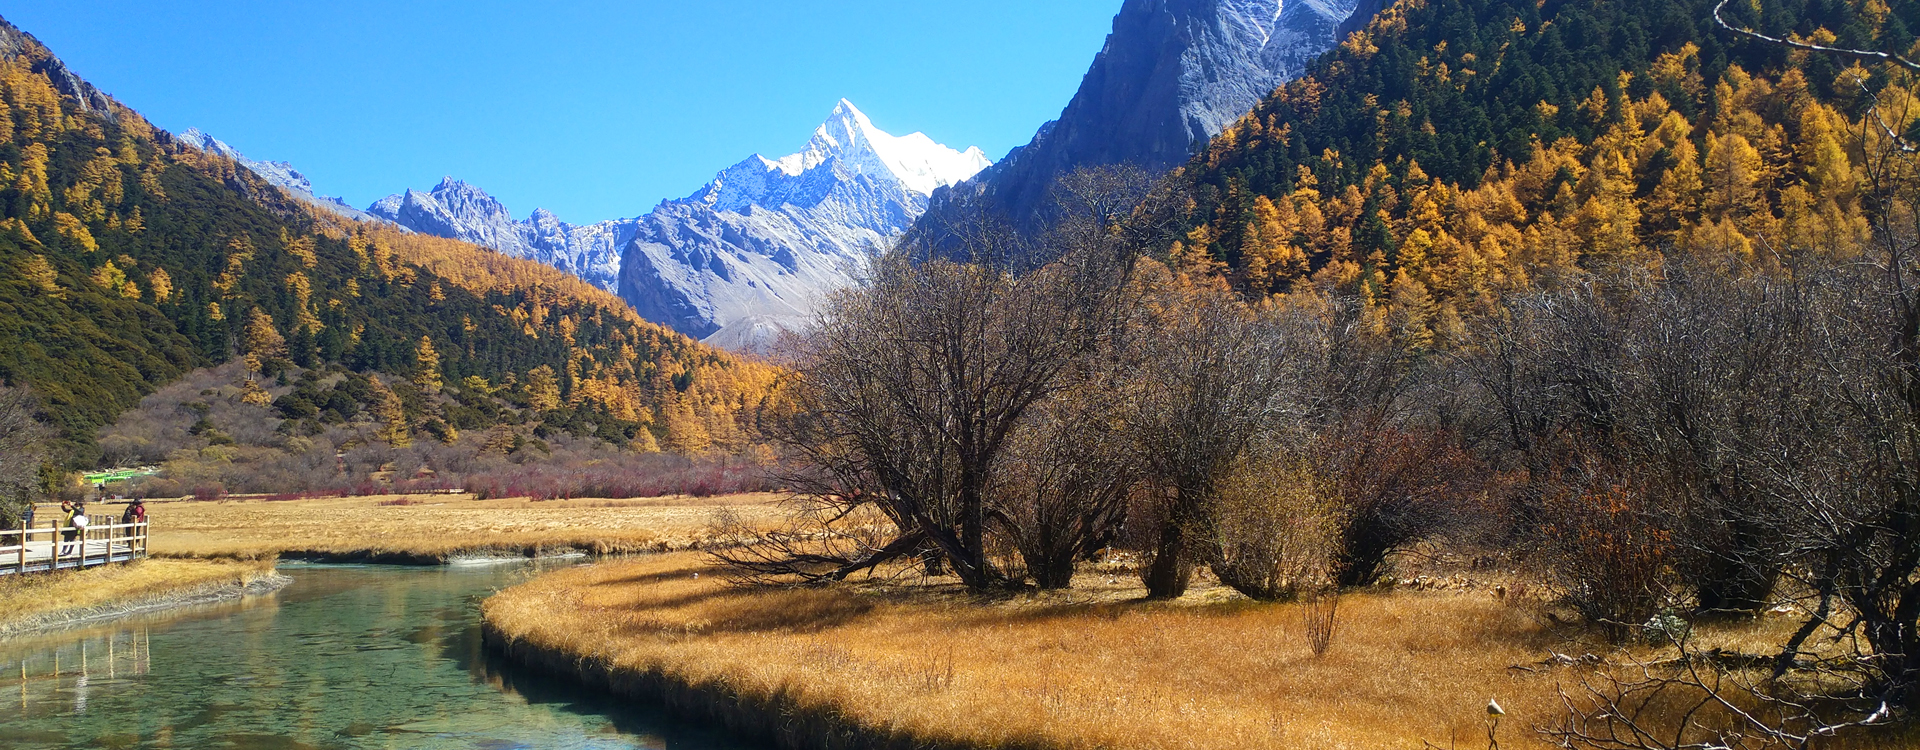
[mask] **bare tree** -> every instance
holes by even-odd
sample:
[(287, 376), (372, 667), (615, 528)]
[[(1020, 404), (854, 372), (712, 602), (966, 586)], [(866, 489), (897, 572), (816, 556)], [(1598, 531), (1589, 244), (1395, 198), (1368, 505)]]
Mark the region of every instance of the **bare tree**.
[[(1062, 207), (1067, 217), (1038, 252), (991, 218), (949, 228), (942, 248), (910, 241), (875, 262), (868, 282), (833, 299), (796, 355), (791, 408), (775, 433), (807, 471), (793, 483), (818, 518), (830, 524), (872, 507), (894, 527), (892, 541), (814, 559), (798, 575), (833, 579), (901, 557), (931, 554), (974, 589), (1006, 584), (1017, 578), (989, 553), (990, 536), (1000, 530), (1049, 543), (1032, 547), (1051, 583), (1061, 583), (1055, 545), (1082, 546), (1034, 524), (1075, 523), (1088, 517), (1057, 504), (1002, 504), (1024, 482), (1035, 492), (1081, 492), (1097, 460), (1054, 453), (1056, 475), (1022, 477), (1007, 468), (1007, 453), (1034, 434), (1064, 429), (1043, 423), (1081, 413), (1062, 404), (1029, 426), (1029, 415), (1054, 395), (1090, 378), (1089, 358), (1114, 347), (1127, 328), (1135, 250), (1124, 244), (1126, 213), (1101, 197), (1102, 184), (1072, 193), (1081, 203)], [(1020, 260), (1037, 252), (1058, 260), (1022, 274)], [(777, 562), (724, 553), (733, 562), (764, 572)], [(1094, 500), (1093, 519), (1107, 519), (1103, 501)], [(947, 261), (953, 247), (972, 262)]]
[(1156, 494), (1157, 537), (1144, 576), (1150, 598), (1175, 598), (1184, 594), (1205, 542), (1213, 536), (1214, 512), (1222, 486), (1247, 451), (1278, 424), (1291, 405), (1286, 392), (1302, 373), (1287, 365), (1294, 360), (1315, 358), (1295, 355), (1289, 347), (1313, 348), (1318, 339), (1280, 337), (1272, 320), (1245, 306), (1225, 285), (1175, 279), (1156, 266), (1155, 292), (1147, 305), (1155, 313), (1145, 322), (1152, 334), (1141, 337), (1142, 360), (1131, 395), (1136, 410), (1132, 421), (1140, 458)]
[[(1894, 53), (1840, 48), (1764, 35), (1728, 22), (1723, 1), (1713, 14), (1722, 27), (1750, 40), (1812, 53), (1883, 63), (1894, 84), (1882, 90), (1862, 89), (1868, 105), (1853, 147), (1863, 158), (1863, 204), (1873, 227), (1872, 245), (1856, 257), (1797, 267), (1771, 291), (1787, 314), (1777, 334), (1752, 338), (1772, 351), (1753, 379), (1766, 396), (1737, 406), (1738, 419), (1708, 429), (1736, 436), (1730, 474), (1746, 487), (1741, 510), (1778, 536), (1777, 555), (1791, 563), (1781, 568), (1809, 614), (1776, 655), (1755, 657), (1692, 650), (1683, 639), (1676, 660), (1609, 672), (1568, 705), (1570, 720), (1555, 736), (1565, 745), (1604, 748), (1811, 747), (1856, 727), (1888, 723), (1920, 707), (1920, 282), (1920, 166), (1903, 130), (1913, 119), (1910, 75), (1920, 66)], [(1681, 454), (1717, 454), (1690, 444)], [(1795, 258), (1789, 248), (1775, 248), (1778, 257)]]
[(0, 528), (17, 528), (28, 504), (36, 501), (41, 491), (41, 474), (43, 470), (45, 429), (36, 417), (38, 403), (25, 389), (0, 387)]
[(1466, 519), (1462, 500), (1475, 494), (1485, 479), (1446, 422), (1454, 389), (1432, 377), (1437, 361), (1381, 325), (1380, 311), (1349, 297), (1321, 301), (1321, 358), (1313, 367), (1306, 404), (1316, 475), (1329, 485), (1339, 521), (1333, 560), (1340, 585), (1370, 585), (1383, 571), (1390, 557), (1412, 545), (1446, 532)]
[(1111, 381), (1104, 378), (1087, 381), (1036, 406), (1011, 437), (1005, 459), (998, 464), (989, 494), (991, 518), (1020, 553), (1028, 575), (1043, 589), (1067, 588), (1071, 583), (1076, 563), (1110, 545), (1123, 522), (1128, 495), (1137, 483), (1138, 471), (1131, 459), (1120, 403), (1112, 398)]

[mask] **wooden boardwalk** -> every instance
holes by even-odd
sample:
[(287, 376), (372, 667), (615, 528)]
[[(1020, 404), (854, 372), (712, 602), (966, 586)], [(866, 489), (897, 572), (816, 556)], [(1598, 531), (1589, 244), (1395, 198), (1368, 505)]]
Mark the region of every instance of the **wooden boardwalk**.
[(90, 525), (71, 542), (67, 542), (57, 522), (28, 530), (0, 531), (0, 576), (85, 568), (133, 561), (147, 556), (149, 523), (122, 524), (113, 516), (89, 516)]

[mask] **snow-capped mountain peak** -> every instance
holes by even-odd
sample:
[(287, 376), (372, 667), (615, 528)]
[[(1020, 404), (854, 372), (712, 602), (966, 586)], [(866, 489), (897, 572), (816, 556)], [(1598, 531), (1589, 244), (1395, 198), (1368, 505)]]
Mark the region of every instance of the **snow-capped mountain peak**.
[(793, 200), (808, 206), (823, 196), (812, 177), (818, 170), (827, 169), (835, 175), (830, 180), (865, 178), (873, 183), (890, 185), (922, 202), (937, 189), (967, 180), (992, 164), (978, 147), (962, 151), (951, 149), (918, 132), (899, 138), (879, 129), (852, 102), (842, 99), (824, 123), (817, 127), (804, 150), (774, 160), (758, 154), (721, 172), (715, 179), (688, 199), (721, 211), (750, 212), (754, 206), (771, 210)]
[(976, 146), (963, 152), (948, 147), (919, 132), (897, 137), (879, 129), (849, 100), (841, 99), (827, 120), (817, 128), (805, 150), (776, 160), (762, 159), (769, 169), (778, 169), (789, 176), (798, 176), (831, 160), (838, 159), (857, 172), (884, 170), (905, 185), (907, 189), (922, 196), (930, 196), (935, 189), (965, 181), (992, 164)]
[(420, 232), (470, 241), (567, 270), (621, 295), (644, 317), (731, 348), (758, 348), (781, 330), (802, 326), (825, 292), (848, 285), (869, 254), (900, 236), (925, 209), (933, 191), (971, 178), (992, 164), (980, 149), (953, 150), (920, 133), (897, 137), (880, 130), (852, 103), (842, 99), (800, 152), (777, 159), (754, 155), (725, 170), (688, 199), (663, 201), (645, 216), (586, 225), (569, 224), (543, 209), (517, 222), (500, 203), (473, 186), (448, 177), (430, 192), (409, 191), (383, 199), (368, 210), (373, 214)]

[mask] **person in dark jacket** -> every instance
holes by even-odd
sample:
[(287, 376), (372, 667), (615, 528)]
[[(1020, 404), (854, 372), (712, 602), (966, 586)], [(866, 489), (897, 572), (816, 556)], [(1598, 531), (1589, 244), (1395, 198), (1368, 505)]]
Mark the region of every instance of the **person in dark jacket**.
[(121, 519), (122, 525), (131, 525), (147, 522), (147, 513), (142, 499), (135, 499), (126, 508)]

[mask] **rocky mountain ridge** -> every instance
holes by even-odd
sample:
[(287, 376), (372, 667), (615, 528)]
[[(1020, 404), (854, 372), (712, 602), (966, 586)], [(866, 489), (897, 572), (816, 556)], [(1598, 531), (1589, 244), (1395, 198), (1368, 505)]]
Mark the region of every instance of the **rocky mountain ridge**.
[(1050, 191), (1057, 178), (1079, 167), (1128, 164), (1159, 172), (1185, 162), (1197, 146), (1210, 140), (1280, 85), (1300, 75), (1311, 61), (1337, 44), (1355, 25), (1356, 9), (1370, 18), (1383, 0), (1127, 0), (1113, 22), (1113, 30), (1073, 98), (1057, 120), (1043, 125), (1031, 143), (1019, 148), (977, 178), (937, 195), (922, 228), (976, 209), (1004, 215), (1022, 227), (1035, 228), (1042, 219)]
[(373, 217), (352, 207), (339, 198), (319, 195), (309, 179), (287, 162), (269, 162), (252, 159), (228, 144), (196, 128), (190, 128), (182, 133), (172, 134), (176, 140), (204, 151), (226, 157), (245, 167), (269, 183), (284, 190), (291, 196), (332, 212), (360, 221), (372, 221)]
[(568, 224), (544, 209), (516, 221), (505, 206), (478, 188), (449, 177), (429, 192), (408, 191), (377, 201), (367, 213), (418, 232), (469, 241), (566, 270), (622, 296), (644, 317), (729, 348), (754, 349), (808, 317), (822, 294), (850, 283), (866, 259), (912, 225), (935, 190), (962, 182), (991, 164), (979, 149), (952, 150), (919, 133), (897, 137), (880, 130), (853, 103), (842, 100), (801, 151), (774, 160), (757, 154), (720, 172), (712, 181), (685, 199), (664, 201), (647, 215), (583, 225)]

